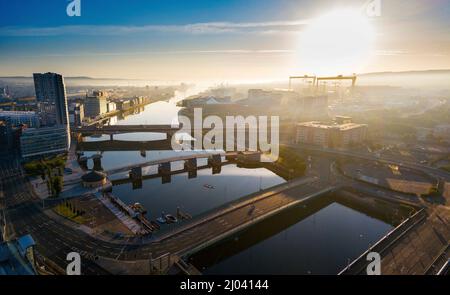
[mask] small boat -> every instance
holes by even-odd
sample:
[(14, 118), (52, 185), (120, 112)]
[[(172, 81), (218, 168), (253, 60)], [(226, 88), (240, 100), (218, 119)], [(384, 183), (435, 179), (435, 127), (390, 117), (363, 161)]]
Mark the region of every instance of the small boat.
[(157, 218), (156, 221), (161, 224), (165, 224), (169, 223), (168, 218), (167, 220), (167, 215), (163, 212), (162, 212), (160, 217)]
[(147, 211), (146, 209), (142, 204), (138, 203), (134, 203), (134, 204), (130, 206), (133, 210), (139, 213), (144, 215), (145, 213), (146, 215)]
[(171, 214), (167, 214), (163, 217), (165, 217), (167, 223), (174, 223), (178, 222), (178, 219), (172, 215)]
[(167, 222), (167, 220), (163, 217), (159, 217), (155, 220), (160, 224), (166, 224)]
[(206, 188), (210, 189), (214, 189), (215, 187), (214, 186), (207, 184), (202, 185)]

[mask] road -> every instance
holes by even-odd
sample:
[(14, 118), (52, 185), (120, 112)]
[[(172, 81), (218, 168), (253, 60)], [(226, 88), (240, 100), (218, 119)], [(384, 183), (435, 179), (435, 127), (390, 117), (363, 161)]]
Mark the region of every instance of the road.
[(401, 162), (394, 158), (384, 157), (376, 157), (370, 154), (364, 153), (331, 149), (324, 148), (311, 146), (300, 146), (297, 144), (282, 144), (285, 146), (301, 151), (315, 152), (324, 154), (344, 156), (353, 158), (357, 158), (366, 160), (371, 161), (377, 161), (382, 163), (399, 165), (399, 167), (403, 167), (420, 170), (424, 172), (428, 173), (433, 176), (438, 177), (450, 181), (450, 173), (444, 171), (439, 169), (428, 166), (410, 162), (405, 161), (401, 161)]
[(180, 255), (191, 254), (194, 248), (202, 247), (206, 243), (217, 237), (222, 235), (231, 230), (240, 227), (253, 220), (263, 217), (277, 209), (287, 205), (297, 203), (318, 194), (323, 194), (323, 190), (329, 190), (334, 188), (315, 179), (309, 179), (300, 185), (293, 184), (290, 188), (279, 191), (268, 191), (261, 196), (257, 196), (254, 200), (227, 212), (210, 218), (205, 222), (172, 237), (165, 239), (154, 247), (153, 250), (165, 250)]
[[(427, 216), (424, 221), (415, 226), (384, 251), (382, 258), (382, 274), (422, 274), (439, 269), (448, 257), (448, 242), (450, 238), (450, 231), (448, 215), (449, 210), (448, 203), (450, 199), (448, 192), (443, 196), (446, 200), (443, 205), (425, 203), (417, 197), (410, 195), (397, 192), (394, 193), (386, 189), (376, 187), (346, 178), (338, 173), (333, 173), (338, 183), (342, 185), (351, 187), (361, 192), (382, 198), (393, 199), (412, 205), (426, 208)], [(329, 162), (337, 156), (342, 156), (386, 163), (393, 163), (399, 166), (424, 171), (433, 176), (441, 178), (447, 181), (447, 186), (449, 186), (450, 174), (435, 168), (413, 163), (403, 162), (388, 158), (380, 158), (362, 154), (344, 151), (340, 151), (310, 147), (305, 147), (291, 146), (291, 147), (314, 154), (319, 154), (320, 161), (324, 162), (327, 157)], [(312, 166), (324, 173), (327, 171), (325, 164)]]
[(408, 204), (417, 206), (420, 202), (419, 198), (410, 194), (399, 192), (393, 192), (392, 190), (378, 186), (372, 185), (366, 182), (361, 181), (357, 181), (340, 173), (336, 168), (335, 163), (335, 154), (321, 154), (321, 156), (312, 156), (306, 155), (307, 161), (307, 175), (319, 177), (323, 180), (327, 180), (328, 182), (338, 184), (342, 187), (346, 187), (355, 189), (363, 193), (376, 197), (388, 200), (406, 203)]
[(37, 251), (55, 263), (63, 270), (67, 266), (66, 255), (74, 251), (79, 253), (82, 257), (82, 273), (87, 275), (106, 274), (107, 271), (98, 266), (93, 260), (98, 256), (120, 260), (126, 260), (147, 259), (168, 253), (182, 254), (199, 245), (205, 244), (215, 237), (223, 234), (230, 230), (248, 223), (251, 219), (259, 218), (284, 205), (288, 205), (302, 197), (307, 197), (311, 194), (320, 192), (324, 187), (324, 183), (315, 180), (297, 185), (285, 184), (284, 190), (276, 191), (268, 190), (250, 197), (251, 202), (245, 202), (233, 205), (232, 209), (228, 209), (221, 212), (211, 212), (203, 222), (192, 227), (184, 226), (176, 233), (171, 234), (157, 242), (152, 242), (137, 244), (123, 244), (103, 241), (95, 238), (83, 232), (52, 219), (42, 211), (41, 202), (34, 194), (32, 188), (17, 161), (9, 160), (2, 160), (0, 166), (2, 175), (1, 184), (4, 190), (4, 214), (6, 221), (8, 238), (19, 237), (26, 234), (31, 234), (37, 243)]
[[(78, 247), (82, 249), (89, 247), (93, 248), (97, 247), (96, 241), (86, 235), (53, 220), (43, 213), (35, 196), (31, 193), (32, 189), (18, 164), (10, 161), (2, 161), (1, 166), (2, 176), (1, 180), (4, 191), (4, 210), (7, 228), (6, 235), (9, 238), (19, 237), (26, 234), (31, 234), (37, 243), (37, 251), (50, 259), (63, 269), (67, 264), (66, 257), (68, 253), (73, 252), (72, 247)], [(105, 274), (107, 272), (99, 267), (88, 259), (84, 259), (82, 271), (85, 274)]]
[[(211, 212), (204, 221), (199, 223), (194, 226), (184, 225), (177, 231), (155, 241), (137, 244), (133, 243), (123, 244), (103, 241), (92, 237), (83, 232), (54, 220), (42, 211), (39, 200), (35, 195), (18, 162), (13, 159), (0, 159), (1, 186), (4, 190), (3, 203), (3, 213), (6, 224), (6, 236), (11, 237), (31, 234), (36, 241), (38, 251), (64, 269), (67, 264), (66, 255), (74, 251), (80, 253), (82, 257), (82, 273), (91, 275), (96, 274), (106, 274), (107, 271), (98, 266), (93, 260), (98, 256), (120, 260), (130, 260), (154, 258), (167, 253), (182, 255), (189, 254), (195, 249), (206, 246), (217, 237), (221, 237), (234, 230), (251, 223), (251, 221), (268, 215), (280, 208), (319, 192), (336, 180), (352, 185), (352, 181), (344, 179), (332, 172), (332, 160), (325, 157), (318, 160), (311, 160), (311, 167), (308, 172), (310, 177), (321, 176), (297, 185), (285, 184), (284, 189), (273, 188), (249, 197), (250, 201), (241, 203), (218, 212)], [(368, 156), (357, 156), (369, 160), (381, 160)], [(379, 189), (368, 188), (375, 195), (379, 194)], [(349, 157), (351, 153), (338, 151)]]

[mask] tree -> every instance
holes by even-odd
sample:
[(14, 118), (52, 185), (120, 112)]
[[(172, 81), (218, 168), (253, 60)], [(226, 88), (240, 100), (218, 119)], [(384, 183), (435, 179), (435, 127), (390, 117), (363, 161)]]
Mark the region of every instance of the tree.
[(58, 176), (56, 176), (55, 178), (54, 176), (52, 183), (53, 181), (53, 186), (54, 194), (57, 198), (58, 197), (62, 190), (63, 186), (63, 182), (62, 177)]

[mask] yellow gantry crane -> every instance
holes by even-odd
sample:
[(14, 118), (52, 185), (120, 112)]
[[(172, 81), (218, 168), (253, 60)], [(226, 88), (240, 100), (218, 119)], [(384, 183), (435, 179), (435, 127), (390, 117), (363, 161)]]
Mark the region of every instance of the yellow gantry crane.
[(336, 76), (324, 77), (317, 77), (316, 81), (318, 86), (320, 81), (335, 80), (333, 81), (340, 80), (352, 80), (352, 87), (354, 87), (355, 86), (357, 77), (356, 74), (351, 75), (353, 76), (346, 76), (340, 75)]
[(305, 76), (290, 76), (289, 79), (289, 90), (292, 90), (292, 80), (296, 79), (311, 80), (311, 79), (313, 80), (309, 82), (313, 85), (311, 86), (315, 86), (317, 77), (315, 76), (303, 75)]
[(345, 76), (341, 75), (335, 76), (330, 76), (320, 77), (307, 75), (299, 76), (290, 76), (289, 79), (289, 90), (292, 90), (292, 80), (297, 79), (310, 80), (312, 79), (311, 83), (314, 88), (315, 86), (316, 92), (319, 88), (319, 84), (322, 80), (326, 85), (327, 81), (332, 81), (351, 80), (352, 82), (352, 87), (353, 89), (356, 84), (357, 77), (355, 73), (351, 76)]

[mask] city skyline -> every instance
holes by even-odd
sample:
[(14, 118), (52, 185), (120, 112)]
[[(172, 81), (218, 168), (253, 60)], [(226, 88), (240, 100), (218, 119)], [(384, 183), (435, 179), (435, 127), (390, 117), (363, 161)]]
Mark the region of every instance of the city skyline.
[[(359, 15), (366, 1), (266, 1), (218, 1), (213, 4), (206, 1), (191, 1), (182, 4), (169, 1), (135, 1), (127, 6), (116, 2), (82, 1), (82, 16), (69, 18), (66, 14), (67, 2), (29, 1), (27, 10), (15, 3), (2, 3), (2, 11), (10, 11), (0, 22), (0, 36), (3, 40), (0, 46), (1, 76), (27, 76), (33, 72), (58, 72), (65, 76), (87, 76), (109, 78), (150, 79), (178, 81), (199, 81), (208, 80), (223, 81), (284, 79), (287, 75), (300, 73), (329, 74), (440, 69), (450, 69), (449, 4), (446, 0), (426, 1), (381, 1), (381, 15), (374, 17)], [(327, 47), (338, 44), (336, 54), (339, 58), (329, 54)]]

